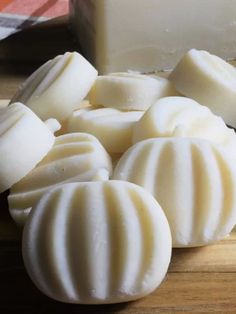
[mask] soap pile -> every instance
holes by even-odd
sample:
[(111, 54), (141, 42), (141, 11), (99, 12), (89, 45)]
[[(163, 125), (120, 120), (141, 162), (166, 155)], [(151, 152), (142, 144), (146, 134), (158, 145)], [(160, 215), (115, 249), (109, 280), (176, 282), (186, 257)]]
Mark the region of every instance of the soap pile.
[(193, 49), (186, 54), (167, 79), (154, 74), (146, 75), (132, 72), (111, 74), (99, 76), (95, 68), (77, 52), (66, 53), (49, 61), (32, 74), (21, 86), (8, 107), (0, 110), (0, 193), (10, 188), (8, 200), (10, 213), (19, 228), (23, 228), (23, 255), (25, 266), (32, 280), (41, 291), (53, 299), (70, 303), (97, 304), (124, 302), (140, 298), (154, 291), (164, 279), (170, 262), (172, 248), (201, 246), (213, 243), (226, 237), (232, 230), (236, 222), (236, 134), (226, 124), (236, 128), (236, 72), (233, 66), (207, 52)]

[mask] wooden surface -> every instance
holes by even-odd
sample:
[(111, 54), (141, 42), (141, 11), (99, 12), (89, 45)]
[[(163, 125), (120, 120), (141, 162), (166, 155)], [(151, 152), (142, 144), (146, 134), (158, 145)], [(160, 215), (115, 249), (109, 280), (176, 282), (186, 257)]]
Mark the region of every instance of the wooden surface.
[[(62, 313), (129, 313), (143, 314), (153, 313), (236, 313), (236, 232), (232, 233), (228, 238), (214, 245), (202, 248), (186, 249), (175, 249), (168, 274), (161, 287), (151, 295), (139, 301), (125, 304), (104, 306), (86, 306), (62, 304), (49, 299), (40, 293), (31, 282), (24, 269), (21, 254), (20, 235), (17, 231), (7, 211), (7, 193), (0, 195), (0, 313), (37, 313), (41, 314)], [(58, 53), (73, 49), (76, 45), (71, 34), (66, 25), (67, 19), (63, 18), (29, 31), (25, 34), (18, 34), (0, 44), (0, 98), (11, 98), (20, 82), (39, 64)], [(28, 47), (21, 47), (28, 42)]]

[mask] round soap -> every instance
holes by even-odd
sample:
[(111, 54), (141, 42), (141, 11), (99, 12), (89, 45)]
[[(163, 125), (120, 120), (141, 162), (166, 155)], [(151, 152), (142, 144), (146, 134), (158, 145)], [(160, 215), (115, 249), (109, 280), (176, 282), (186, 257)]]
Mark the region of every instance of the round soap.
[(63, 183), (72, 182), (78, 182), (96, 180), (96, 177), (100, 177), (99, 171), (104, 168), (108, 173), (108, 178), (111, 173), (112, 169), (111, 159), (99, 141), (93, 135), (82, 133), (75, 133), (71, 134), (68, 134), (57, 137), (54, 145), (45, 158), (25, 177), (12, 187), (8, 200), (10, 213), (17, 225), (23, 226), (31, 209), (45, 192), (54, 187)]
[(216, 114), (222, 117), (227, 124), (236, 127), (236, 109), (235, 105), (236, 101), (236, 71), (234, 67), (226, 62), (222, 59), (205, 51), (201, 51), (194, 49), (192, 49), (183, 57), (171, 74), (169, 78), (179, 92), (186, 96), (194, 99), (203, 105), (207, 106)]
[(167, 97), (159, 100), (147, 110), (141, 119), (135, 124), (133, 132), (133, 142), (135, 143), (145, 139), (159, 137), (183, 137), (202, 138), (222, 145), (230, 151), (236, 158), (236, 135), (234, 131), (226, 126), (222, 118), (215, 115), (206, 107), (199, 104), (194, 100), (184, 97)]
[(124, 302), (140, 298), (150, 293), (159, 286), (166, 274), (171, 255), (171, 236), (167, 220), (162, 210), (156, 201), (147, 191), (131, 183), (118, 181), (75, 183), (63, 185), (44, 195), (30, 214), (24, 229), (23, 240), (23, 255), (25, 266), (32, 280), (40, 290), (48, 296), (59, 301), (71, 303), (98, 304)]
[(162, 138), (158, 139), (151, 139), (140, 142), (133, 146), (122, 156), (115, 169), (113, 179), (124, 180), (140, 185), (152, 194), (163, 208), (169, 222), (172, 234), (173, 243), (173, 247), (190, 247), (206, 245), (214, 242), (223, 238), (229, 234), (233, 228), (236, 222), (236, 168), (235, 161), (229, 158), (227, 153), (220, 146), (204, 140), (183, 138)]
[(76, 52), (68, 52), (63, 55), (60, 55), (44, 64), (25, 81), (13, 98), (11, 102), (20, 101), (28, 106), (42, 119), (55, 118), (61, 122), (67, 118), (75, 109), (78, 109), (80, 104), (88, 93), (97, 77), (97, 71), (86, 59)]
[(142, 111), (121, 111), (116, 109), (110, 108), (101, 108), (95, 109), (92, 107), (84, 109), (82, 109), (74, 112), (69, 119), (68, 124), (68, 132), (86, 132), (92, 134), (98, 138), (105, 148), (109, 153), (122, 153), (128, 149), (132, 144), (132, 140), (133, 128), (136, 122), (142, 117), (143, 113)]
[(162, 88), (159, 83), (157, 79), (146, 75), (139, 74), (126, 72), (120, 73), (114, 73), (107, 75), (98, 77), (92, 89), (89, 94), (89, 100), (92, 105), (101, 105), (105, 107), (110, 107), (122, 110), (145, 110), (151, 106), (158, 98), (160, 93), (160, 88)]
[[(46, 155), (53, 145), (55, 140), (54, 134), (50, 131), (49, 127), (42, 121), (27, 107), (20, 103), (15, 103), (0, 109), (0, 193), (10, 188), (14, 184), (20, 180), (32, 170), (43, 158)], [(49, 123), (57, 122), (52, 120), (49, 121)]]

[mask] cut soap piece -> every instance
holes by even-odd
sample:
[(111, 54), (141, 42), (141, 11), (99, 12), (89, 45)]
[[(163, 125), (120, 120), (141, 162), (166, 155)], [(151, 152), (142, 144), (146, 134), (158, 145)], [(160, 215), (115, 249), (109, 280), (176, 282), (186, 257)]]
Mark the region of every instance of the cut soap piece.
[(184, 97), (167, 97), (161, 99), (148, 109), (140, 120), (135, 124), (133, 134), (133, 142), (135, 143), (145, 139), (159, 137), (188, 137), (205, 139), (222, 145), (231, 153), (234, 158), (236, 158), (236, 135), (234, 131), (226, 126), (222, 118), (215, 115), (205, 106), (200, 105), (194, 100)]
[(101, 105), (105, 107), (109, 107), (118, 109), (123, 110), (140, 110), (142, 111), (148, 109), (160, 96), (163, 92), (163, 84), (157, 79), (150, 76), (134, 73), (124, 72), (122, 73), (112, 73), (108, 75), (100, 76), (99, 75), (92, 89), (89, 94), (89, 100), (92, 105)]
[(124, 302), (140, 298), (150, 293), (159, 286), (166, 274), (171, 255), (171, 236), (167, 220), (162, 210), (156, 200), (147, 191), (131, 183), (118, 181), (75, 183), (67, 184), (52, 190), (43, 196), (40, 201), (31, 212), (24, 229), (23, 240), (23, 256), (25, 265), (30, 277), (39, 289), (49, 297), (66, 303), (100, 304)]
[(25, 81), (19, 89), (15, 96), (13, 97), (12, 102), (17, 101), (21, 101), (29, 107), (42, 119), (55, 118), (59, 121), (63, 121), (76, 109), (78, 109), (81, 102), (87, 95), (97, 77), (97, 71), (86, 59), (76, 52), (70, 53), (68, 52), (63, 55), (60, 55), (44, 64)]
[(82, 133), (74, 133), (72, 134), (68, 134), (57, 137), (54, 145), (45, 158), (26, 176), (20, 181), (12, 187), (8, 198), (10, 214), (19, 227), (23, 226), (31, 209), (38, 201), (42, 195), (50, 189), (58, 185), (69, 182), (78, 182), (95, 180), (100, 177), (105, 177), (100, 173), (101, 169), (108, 171), (108, 178), (111, 174), (112, 168), (111, 159), (99, 141), (93, 135)]
[(119, 180), (123, 180), (135, 183), (141, 186), (151, 193), (156, 198), (163, 209), (169, 222), (172, 234), (173, 247), (190, 247), (206, 245), (214, 242), (223, 238), (229, 234), (233, 228), (236, 222), (236, 170), (235, 161), (229, 158), (227, 153), (219, 146), (204, 140), (183, 138), (161, 138), (159, 139), (149, 139), (138, 143), (132, 147), (122, 156), (115, 169), (113, 178)]
[(101, 74), (112, 72), (132, 70), (143, 72), (150, 72), (158, 70), (172, 69), (187, 51), (192, 48), (208, 50), (226, 60), (235, 58), (235, 47), (236, 29), (235, 16), (236, 4), (235, 0), (128, 0), (70, 0), (70, 14), (73, 27), (85, 56), (94, 64)]
[(169, 77), (176, 88), (180, 93), (197, 101), (201, 104), (207, 106), (216, 114), (220, 116), (224, 119), (225, 123), (236, 128), (236, 71), (234, 67), (226, 62), (222, 59), (205, 51), (199, 51), (195, 49), (192, 49), (184, 56)]
[(42, 121), (27, 107), (20, 103), (14, 103), (7, 107), (0, 109), (0, 193), (1, 193), (10, 188), (14, 184), (19, 181), (33, 169), (43, 158), (53, 146), (55, 139), (54, 135), (49, 128), (52, 124), (54, 131), (60, 127), (57, 121), (53, 119), (48, 120), (46, 124)]
[(122, 153), (128, 149), (132, 144), (132, 140), (133, 128), (136, 122), (142, 117), (143, 113), (142, 111), (121, 111), (116, 109), (110, 108), (103, 108), (95, 109), (92, 107), (84, 109), (82, 109), (74, 112), (69, 119), (67, 128), (69, 132), (86, 132), (92, 134), (99, 139), (105, 148), (109, 153)]

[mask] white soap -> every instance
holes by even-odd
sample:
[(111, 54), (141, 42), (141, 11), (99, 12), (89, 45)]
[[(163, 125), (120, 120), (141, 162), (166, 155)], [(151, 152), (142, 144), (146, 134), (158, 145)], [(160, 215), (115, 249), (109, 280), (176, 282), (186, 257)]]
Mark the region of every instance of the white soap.
[(11, 188), (8, 198), (10, 214), (18, 226), (22, 228), (32, 207), (36, 204), (42, 195), (50, 189), (61, 184), (71, 182), (79, 182), (95, 180), (108, 180), (112, 170), (111, 159), (99, 141), (93, 135), (82, 133), (75, 133), (71, 134), (68, 134), (57, 137), (54, 145), (43, 160), (25, 177)]
[(121, 111), (116, 109), (110, 108), (95, 108), (92, 107), (84, 109), (78, 110), (73, 113), (69, 119), (67, 128), (68, 132), (84, 132), (92, 134), (99, 139), (105, 148), (109, 153), (122, 153), (128, 149), (132, 144), (132, 140), (133, 128), (136, 122), (142, 117), (143, 113), (142, 111)]
[(191, 99), (184, 97), (167, 97), (161, 99), (148, 109), (140, 120), (135, 125), (133, 131), (133, 143), (135, 143), (145, 139), (159, 137), (188, 137), (205, 139), (222, 145), (231, 153), (234, 158), (236, 158), (236, 135), (234, 131), (226, 126), (222, 119), (211, 112), (208, 107), (203, 106)]
[(23, 240), (23, 255), (25, 266), (32, 280), (40, 290), (48, 296), (56, 300), (69, 303), (100, 304), (124, 302), (140, 298), (152, 292), (159, 286), (166, 274), (171, 255), (171, 236), (167, 220), (161, 208), (154, 198), (145, 190), (131, 183), (118, 181), (75, 183), (64, 185), (45, 194), (30, 214), (24, 229)]
[(43, 158), (53, 146), (55, 139), (54, 135), (49, 127), (53, 125), (54, 131), (58, 126), (58, 122), (52, 119), (48, 121), (48, 126), (42, 121), (27, 107), (20, 103), (14, 103), (7, 107), (0, 109), (0, 193), (10, 188), (14, 184), (20, 180), (32, 170)]
[(113, 179), (132, 182), (141, 186), (151, 193), (156, 199), (164, 210), (171, 228), (173, 247), (192, 247), (210, 244), (222, 239), (230, 233), (236, 222), (236, 167), (234, 159), (230, 159), (225, 151), (219, 146), (204, 140), (183, 138), (161, 138), (159, 139), (151, 139), (140, 142), (129, 149), (122, 157), (118, 163), (114, 171)]
[(149, 72), (166, 69), (172, 69), (183, 55), (190, 49), (194, 48), (207, 50), (225, 59), (235, 58), (236, 28), (235, 16), (236, 4), (235, 0), (117, 0), (70, 0), (70, 14), (73, 27), (85, 56), (96, 66), (100, 73), (134, 70), (142, 72)]
[[(176, 96), (180, 96), (180, 94), (175, 88), (173, 84), (168, 78), (159, 76), (160, 75), (154, 74), (150, 74), (149, 77), (153, 78), (157, 81), (158, 85), (158, 94), (157, 99), (164, 98), (162, 97)], [(165, 75), (167, 74), (162, 74)]]
[(145, 110), (149, 108), (160, 96), (163, 90), (163, 86), (157, 79), (150, 76), (136, 73), (122, 72), (124, 73), (112, 73), (108, 75), (100, 76), (99, 75), (92, 89), (89, 94), (89, 100), (92, 105), (101, 105), (105, 107), (109, 107), (118, 109), (123, 110)]
[(21, 101), (29, 107), (42, 119), (55, 118), (60, 122), (64, 120), (76, 109), (78, 109), (82, 101), (87, 95), (97, 77), (97, 71), (86, 59), (76, 52), (68, 52), (63, 55), (60, 55), (49, 61), (43, 65), (28, 78), (20, 87), (18, 91), (13, 98), (12, 102), (17, 101)]
[(234, 67), (220, 58), (205, 51), (199, 51), (195, 49), (192, 49), (183, 57), (170, 75), (170, 79), (179, 92), (186, 96), (196, 100), (201, 104), (207, 106), (216, 114), (222, 117), (227, 124), (236, 128), (236, 71)]

